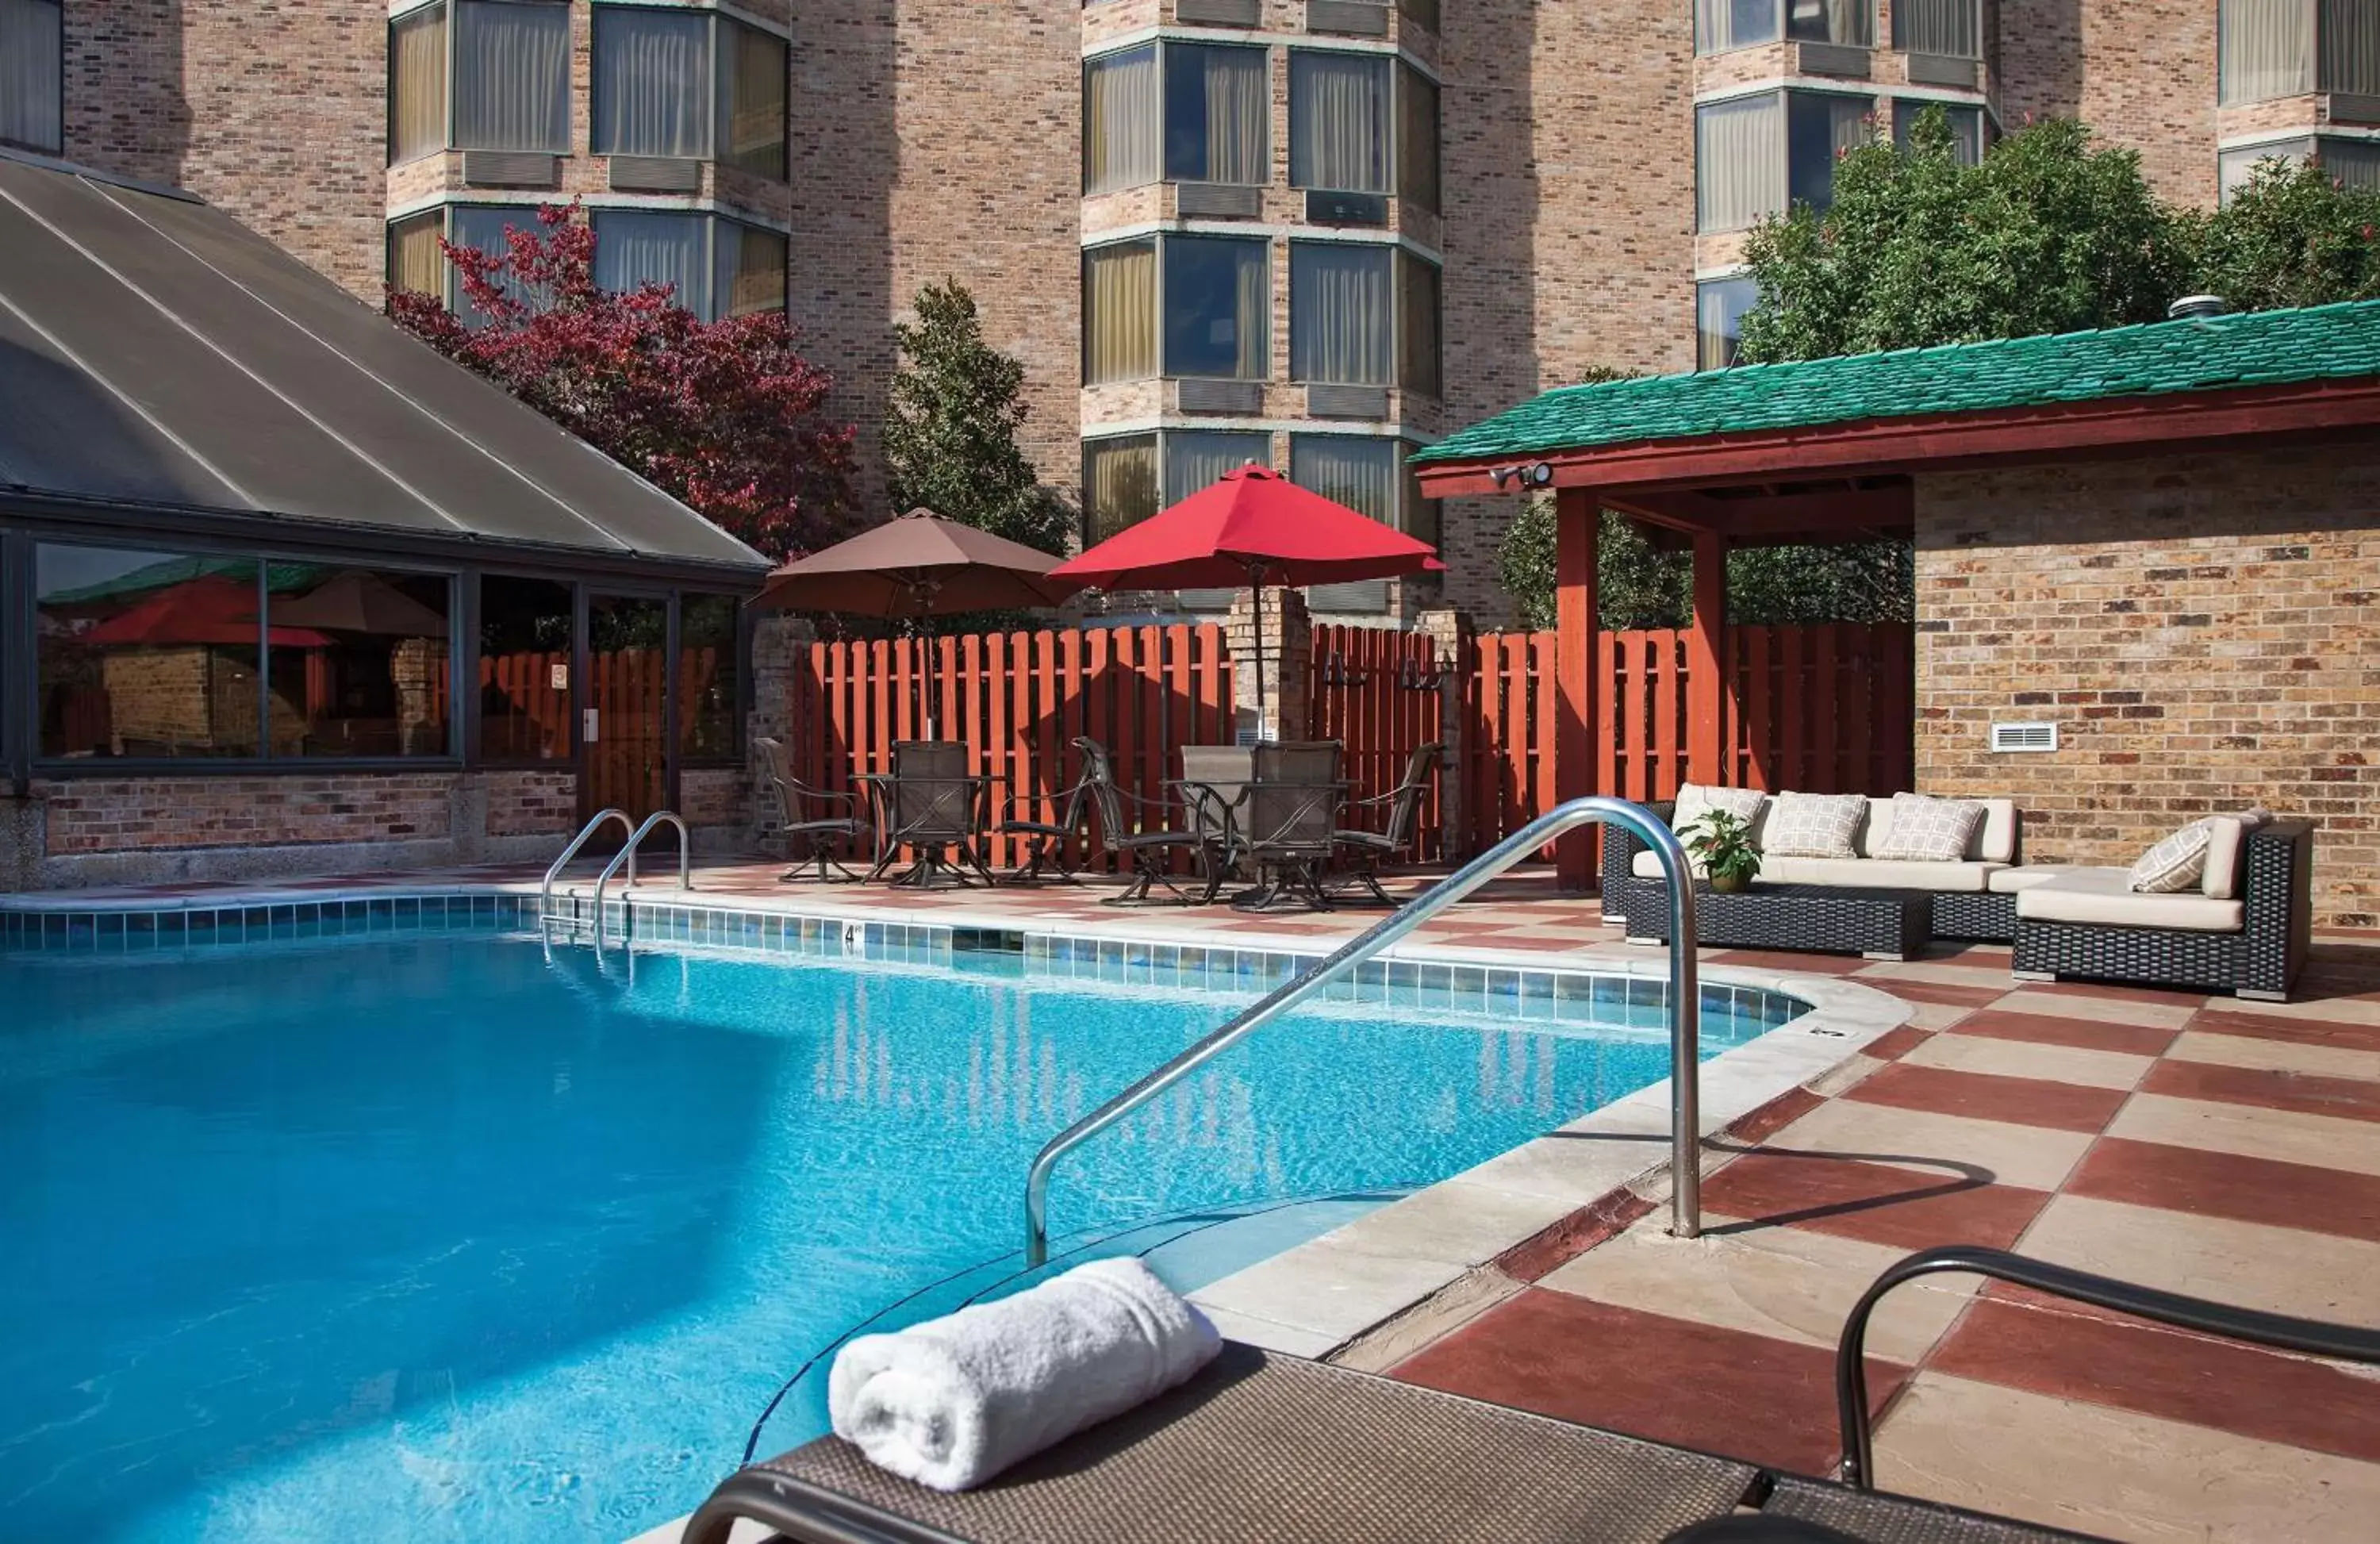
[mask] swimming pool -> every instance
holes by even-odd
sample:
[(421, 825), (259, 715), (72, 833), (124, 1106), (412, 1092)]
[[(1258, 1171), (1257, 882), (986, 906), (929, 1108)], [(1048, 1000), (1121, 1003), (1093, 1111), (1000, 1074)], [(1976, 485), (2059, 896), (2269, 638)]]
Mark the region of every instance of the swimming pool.
[[(485, 928), (377, 937), (0, 956), (0, 1230), (14, 1259), (0, 1280), (0, 1537), (125, 1539), (619, 1540), (688, 1510), (736, 1460), (752, 1420), (789, 1370), (854, 1321), (929, 1281), (1016, 1247), (1024, 1168), (1048, 1136), (1245, 1003), (1294, 963), (1277, 957), (1040, 941), (976, 952), (939, 937), (843, 939), (826, 929), (781, 955), (648, 953), (635, 968)], [(1658, 982), (1505, 971), (1428, 975), (1397, 965), (1340, 1001), (1257, 1034), (1171, 1097), (1077, 1152), (1058, 1173), (1052, 1222), (1062, 1234), (1224, 1202), (1419, 1185), (1454, 1173), (1665, 1075)], [(1706, 1053), (1741, 1042), (1800, 1010), (1792, 998), (1723, 988), (1706, 994)], [(808, 1398), (770, 1427), (771, 1449), (814, 1432), (820, 1416)], [(1172, 1273), (1197, 1278), (1232, 1267), (1177, 1245)]]

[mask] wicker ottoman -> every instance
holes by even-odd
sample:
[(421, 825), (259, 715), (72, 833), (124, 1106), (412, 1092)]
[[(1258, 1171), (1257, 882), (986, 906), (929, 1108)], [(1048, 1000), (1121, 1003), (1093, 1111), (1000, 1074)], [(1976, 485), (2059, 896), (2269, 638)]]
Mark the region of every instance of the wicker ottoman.
[[(1695, 885), (1697, 942), (1703, 945), (1859, 954), (1876, 959), (1901, 960), (1920, 953), (1927, 938), (1934, 897), (1925, 892), (1760, 882), (1742, 893), (1722, 894), (1700, 881)], [(1643, 896), (1630, 896), (1624, 930), (1630, 942), (1669, 942), (1670, 912), (1665, 885), (1648, 881)]]

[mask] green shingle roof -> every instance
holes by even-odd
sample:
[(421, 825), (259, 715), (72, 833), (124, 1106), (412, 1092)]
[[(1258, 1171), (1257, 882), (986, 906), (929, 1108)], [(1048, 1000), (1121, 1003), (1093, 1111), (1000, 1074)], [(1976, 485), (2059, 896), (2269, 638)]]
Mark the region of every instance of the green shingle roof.
[(1533, 456), (1619, 444), (2380, 374), (2380, 300), (2137, 325), (2109, 330), (1990, 341), (1587, 384), (1556, 389), (1443, 439), (1413, 458), (1418, 464)]

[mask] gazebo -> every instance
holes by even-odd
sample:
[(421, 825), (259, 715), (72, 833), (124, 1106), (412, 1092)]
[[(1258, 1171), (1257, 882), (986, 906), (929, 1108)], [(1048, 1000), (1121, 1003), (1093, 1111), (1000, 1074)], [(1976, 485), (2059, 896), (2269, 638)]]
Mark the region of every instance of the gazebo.
[[(1730, 546), (1901, 536), (1916, 547), (1915, 778), (1922, 792), (2011, 794), (2028, 806), (2028, 856), (2038, 861), (2125, 861), (2176, 820), (2238, 799), (2327, 818), (2316, 907), (2330, 923), (2373, 925), (2380, 906), (2380, 776), (2366, 751), (2380, 725), (2380, 301), (1604, 383), (1554, 390), (1450, 436), (1415, 457), (1423, 494), (1439, 498), (1552, 492), (1559, 517), (1558, 792), (1592, 793), (1597, 682), (1588, 665), (1597, 605), (1597, 508), (1613, 508), (1693, 549), (1694, 609), (1689, 656), (1690, 739), (1711, 767), (1731, 718), (1725, 673), (1725, 554)], [(1561, 854), (1565, 880), (1585, 883), (1588, 848), (1576, 841)]]

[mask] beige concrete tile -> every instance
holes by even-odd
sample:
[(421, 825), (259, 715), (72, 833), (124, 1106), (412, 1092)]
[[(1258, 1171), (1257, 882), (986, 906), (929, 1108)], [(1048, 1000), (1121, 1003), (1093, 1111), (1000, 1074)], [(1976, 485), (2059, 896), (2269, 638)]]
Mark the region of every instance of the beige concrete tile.
[[(1655, 1222), (1640, 1224), (1586, 1252), (1543, 1278), (1538, 1285), (1620, 1306), (1821, 1347), (1834, 1346), (1848, 1313), (1869, 1284), (1907, 1251), (1796, 1228), (1764, 1228), (1739, 1234), (1710, 1232), (1694, 1240), (1679, 1240)], [(1974, 1289), (1973, 1278), (1941, 1277), (1910, 1283), (1887, 1298), (1872, 1319), (1868, 1344), (1873, 1355), (1912, 1365), (1941, 1336)], [(1733, 1220), (1709, 1215), (1705, 1228), (1717, 1230)]]
[(1894, 979), (1992, 989), (2008, 989), (2013, 984), (2009, 970), (2003, 967), (1921, 961), (1875, 962), (1854, 973), (1854, 979)]
[(1332, 1349), (1337, 1342), (1330, 1335), (1277, 1324), (1210, 1304), (1198, 1306), (1224, 1337), (1269, 1351), (1315, 1360)]
[(1913, 1380), (1878, 1428), (1877, 1482), (1887, 1489), (2096, 1535), (2140, 1541), (2219, 1541), (2223, 1544), (2369, 1544), (2380, 1509), (2380, 1466), (2106, 1407), (1925, 1372)]
[(2180, 1035), (2167, 1053), (2173, 1058), (2233, 1067), (2301, 1073), (2329, 1076), (2380, 1080), (2380, 1053), (2340, 1047), (2310, 1045), (2194, 1030)]
[(1348, 1249), (1317, 1239), (1194, 1291), (1189, 1299), (1199, 1306), (1321, 1335), (1336, 1345), (1414, 1306), (1464, 1273), (1462, 1266), (1433, 1261), (1394, 1259)]
[(1830, 1099), (1857, 1085), (1889, 1063), (1876, 1058), (1856, 1054), (1845, 1058), (1833, 1068), (1804, 1085), (1809, 1091)]
[(1969, 1007), (1952, 1004), (1912, 1001), (1910, 1004), (1911, 1013), (1909, 1023), (1915, 1027), (1931, 1031), (1948, 1027), (1964, 1018), (1976, 1010)]
[(2238, 1222), (2063, 1194), (2050, 1202), (2018, 1243), (2018, 1252), (2107, 1275), (2228, 1304), (2343, 1323), (2380, 1327), (2380, 1244), (2286, 1227)]
[(2367, 1025), (2380, 1025), (2380, 1001), (2359, 998), (2340, 998), (2274, 1003), (2243, 999), (2233, 1000), (2216, 999), (2216, 1003), (2227, 1011), (2263, 1014), (2270, 1016)]
[(1901, 1057), (1902, 1064), (1958, 1071), (2037, 1079), (2113, 1089), (2130, 1089), (2145, 1073), (2155, 1058), (2119, 1052), (2010, 1040), (1977, 1035), (1938, 1034)]
[(1828, 1153), (1888, 1162), (1898, 1158), (1937, 1163), (1968, 1163), (1987, 1170), (1998, 1183), (2050, 1191), (2061, 1185), (2095, 1138), (2088, 1135), (1852, 1100), (1832, 1100), (1774, 1135), (1763, 1146)]
[(1987, 1006), (2003, 1011), (2044, 1014), (2093, 1022), (2130, 1024), (2179, 1030), (2195, 1010), (2187, 1006), (2018, 989)]
[[(1439, 1260), (1469, 1266), (1484, 1263), (1559, 1222), (1576, 1209), (1572, 1201), (1457, 1181), (1438, 1184), (1370, 1212), (1324, 1235), (1326, 1240), (1353, 1250), (1400, 1258)], [(1656, 1153), (1647, 1151), (1643, 1161), (1656, 1161)]]
[(2128, 1100), (2106, 1132), (2112, 1137), (2329, 1168), (2380, 1177), (2380, 1125), (2362, 1121), (2142, 1093)]

